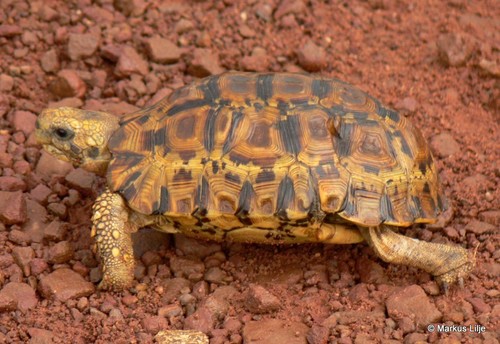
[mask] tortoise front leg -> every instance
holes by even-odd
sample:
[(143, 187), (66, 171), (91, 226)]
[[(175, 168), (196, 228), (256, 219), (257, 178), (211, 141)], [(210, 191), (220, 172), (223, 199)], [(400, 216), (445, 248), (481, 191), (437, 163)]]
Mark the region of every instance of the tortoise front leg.
[(433, 275), (445, 293), (447, 293), (449, 285), (458, 282), (462, 287), (464, 278), (466, 278), (475, 265), (475, 257), (462, 247), (455, 245), (450, 245), (426, 242), (400, 235), (391, 230), (389, 226), (382, 225), (378, 227), (360, 228), (361, 233), (380, 258), (389, 263), (401, 264), (419, 268)]
[(133, 280), (134, 266), (134, 259), (131, 234), (134, 230), (129, 221), (129, 212), (122, 197), (118, 194), (106, 189), (96, 200), (93, 209), (91, 237), (95, 237), (95, 247), (102, 261), (103, 277), (98, 287), (99, 289), (108, 290), (121, 290), (130, 286)]

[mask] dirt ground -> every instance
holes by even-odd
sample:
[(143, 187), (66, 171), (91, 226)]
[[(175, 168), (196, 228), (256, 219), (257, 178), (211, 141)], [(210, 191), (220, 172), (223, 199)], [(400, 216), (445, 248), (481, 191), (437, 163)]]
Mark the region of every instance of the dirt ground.
[[(500, 2), (493, 0), (402, 1), (238, 0), (209, 1), (79, 0), (0, 0), (0, 343), (150, 343), (162, 329), (197, 329), (209, 335), (211, 343), (498, 343), (500, 325), (499, 258), (500, 191), (499, 187), (500, 31)], [(137, 262), (135, 287), (122, 293), (99, 292), (94, 288), (101, 276), (98, 261), (90, 249), (90, 206), (104, 183), (102, 179), (42, 154), (33, 134), (36, 117), (44, 107), (66, 105), (123, 114), (150, 103), (196, 78), (228, 70), (271, 71), (307, 71), (343, 79), (370, 93), (414, 122), (431, 144), (445, 191), (453, 207), (436, 225), (406, 230), (408, 236), (430, 241), (455, 243), (477, 253), (477, 265), (462, 289), (454, 286), (446, 297), (427, 273), (411, 268), (383, 263), (365, 244), (338, 246), (319, 245), (273, 246), (210, 243), (144, 230), (134, 237)]]

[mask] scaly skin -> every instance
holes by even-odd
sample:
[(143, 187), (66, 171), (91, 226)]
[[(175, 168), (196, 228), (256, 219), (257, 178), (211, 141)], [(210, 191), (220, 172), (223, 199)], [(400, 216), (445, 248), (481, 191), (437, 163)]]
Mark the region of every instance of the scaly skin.
[(138, 228), (133, 228), (129, 220), (129, 213), (124, 201), (121, 196), (106, 189), (96, 200), (93, 209), (91, 237), (95, 238), (95, 249), (98, 253), (103, 263), (103, 277), (98, 288), (104, 290), (122, 290), (130, 286), (133, 280), (134, 272), (134, 259), (131, 235)]
[(463, 287), (463, 281), (468, 275), (475, 265), (475, 257), (470, 254), (467, 250), (457, 245), (448, 245), (421, 241), (397, 234), (387, 226), (382, 225), (378, 227), (364, 228), (359, 228), (368, 243), (380, 258), (389, 263), (406, 265), (419, 268), (433, 275), (444, 292), (447, 293), (449, 285), (456, 283)]

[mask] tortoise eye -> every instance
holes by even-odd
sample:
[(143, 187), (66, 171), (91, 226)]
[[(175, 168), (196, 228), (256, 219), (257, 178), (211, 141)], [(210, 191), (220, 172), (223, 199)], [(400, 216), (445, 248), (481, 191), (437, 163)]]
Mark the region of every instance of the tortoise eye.
[(53, 130), (56, 137), (62, 140), (68, 140), (73, 137), (73, 132), (64, 128), (57, 128)]

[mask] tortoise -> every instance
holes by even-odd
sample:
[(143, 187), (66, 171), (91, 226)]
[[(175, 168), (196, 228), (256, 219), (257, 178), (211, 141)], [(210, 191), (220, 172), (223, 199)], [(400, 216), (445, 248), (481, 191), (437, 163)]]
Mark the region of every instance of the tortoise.
[(149, 226), (168, 233), (180, 233), (199, 238), (258, 243), (313, 243), (346, 244), (366, 241), (380, 258), (387, 262), (417, 267), (431, 273), (445, 292), (451, 284), (457, 282), (461, 285), (475, 264), (475, 257), (460, 246), (421, 241), (401, 235), (398, 231), (416, 224), (433, 223), (448, 205), (438, 182), (438, 173), (430, 149), (420, 131), (405, 118), (354, 86), (339, 80), (307, 74), (226, 72), (220, 75), (206, 77), (176, 90), (154, 105), (121, 117), (101, 112), (64, 107), (43, 110), (36, 123), (36, 138), (50, 154), (107, 178), (107, 187), (97, 198), (93, 207), (91, 236), (95, 238), (96, 249), (103, 263), (103, 277), (98, 288), (119, 290), (129, 287), (133, 280), (134, 258), (130, 234), (142, 227)]

